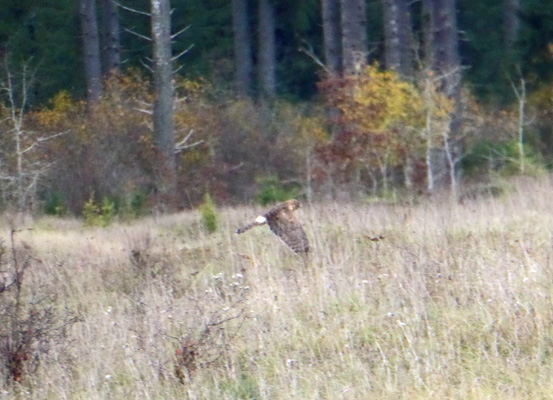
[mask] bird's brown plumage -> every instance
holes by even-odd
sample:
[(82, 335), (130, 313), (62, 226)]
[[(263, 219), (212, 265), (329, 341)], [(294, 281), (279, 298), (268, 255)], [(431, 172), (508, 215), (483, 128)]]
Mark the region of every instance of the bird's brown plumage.
[(294, 213), (301, 205), (300, 201), (292, 199), (277, 205), (264, 214), (258, 217), (255, 222), (237, 230), (237, 233), (240, 234), (254, 227), (267, 223), (272, 232), (276, 235), (293, 251), (298, 254), (307, 254), (309, 251), (309, 242), (306, 234), (301, 224), (297, 219)]

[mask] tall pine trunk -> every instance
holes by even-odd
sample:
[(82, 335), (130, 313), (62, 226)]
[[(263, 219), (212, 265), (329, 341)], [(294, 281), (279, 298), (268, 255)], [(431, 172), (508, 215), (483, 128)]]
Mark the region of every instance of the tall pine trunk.
[(106, 75), (119, 72), (121, 62), (120, 47), (120, 27), (117, 6), (113, 0), (101, 0), (102, 8), (102, 51), (103, 69), (104, 75)]
[(151, 25), (153, 48), (153, 60), (154, 92), (155, 96), (153, 117), (155, 142), (160, 156), (160, 176), (159, 189), (164, 206), (171, 206), (176, 192), (176, 169), (174, 123), (174, 85), (172, 75), (171, 30), (171, 12), (169, 0), (151, 0)]
[(429, 70), (432, 69), (433, 49), (432, 50), (433, 42), (433, 33), (432, 10), (432, 0), (422, 0), (421, 17), (422, 42), (422, 57), (421, 57), (424, 68)]
[(458, 48), (458, 33), (457, 29), (455, 0), (431, 0), (431, 7), (432, 43), (432, 68), (443, 80), (442, 88), (449, 98), (457, 98), (460, 88), (461, 73), (460, 70), (460, 58)]
[(360, 67), (366, 62), (367, 52), (367, 31), (366, 8), (365, 0), (341, 0), (341, 19), (342, 49), (342, 58), (343, 68), (345, 73), (351, 73), (358, 72)]
[(321, 4), (323, 28), (323, 38), (325, 62), (326, 67), (330, 73), (335, 75), (340, 73), (342, 69), (341, 50), (340, 16), (340, 0), (321, 0)]
[(413, 62), (414, 50), (411, 43), (412, 31), (408, 0), (383, 0), (384, 18), (385, 54), (385, 64), (388, 69), (394, 70), (404, 77), (412, 76), (413, 70)]
[(247, 95), (251, 94), (252, 84), (253, 58), (252, 60), (252, 42), (250, 34), (248, 11), (248, 4), (247, 0), (232, 0), (232, 14), (234, 37), (234, 52), (235, 74), (235, 84), (237, 92), (241, 95)]
[(268, 98), (274, 97), (276, 93), (276, 60), (274, 7), (271, 0), (259, 0), (258, 5), (258, 77), (261, 95)]
[(503, 0), (503, 33), (504, 45), (507, 52), (512, 57), (513, 47), (518, 37), (518, 33), (520, 28), (520, 19), (518, 14), (520, 10), (520, 5), (519, 0)]
[(84, 65), (87, 90), (87, 97), (89, 106), (93, 106), (98, 101), (102, 94), (103, 89), (102, 84), (102, 79), (100, 53), (100, 44), (99, 39), (95, 0), (81, 0), (80, 5), (80, 11), (82, 38), (83, 42)]

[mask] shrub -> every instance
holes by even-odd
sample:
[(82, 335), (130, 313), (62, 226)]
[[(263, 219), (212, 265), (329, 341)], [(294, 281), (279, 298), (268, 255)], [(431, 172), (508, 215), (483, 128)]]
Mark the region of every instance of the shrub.
[(210, 233), (214, 233), (217, 229), (217, 214), (215, 205), (209, 193), (205, 193), (203, 202), (200, 207), (201, 218), (202, 226)]
[(45, 214), (49, 215), (60, 216), (64, 214), (66, 210), (66, 205), (64, 197), (62, 193), (58, 191), (53, 191), (48, 193), (47, 197), (44, 204), (44, 210)]
[(105, 227), (112, 223), (114, 218), (116, 214), (115, 203), (106, 197), (103, 198), (100, 206), (95, 201), (92, 193), (89, 199), (84, 205), (83, 208), (83, 214), (85, 225), (90, 226), (101, 226)]
[[(479, 180), (487, 174), (493, 173), (497, 173), (504, 176), (512, 176), (520, 173), (520, 167), (519, 144), (517, 140), (512, 140), (500, 142), (487, 140), (483, 140), (476, 143), (463, 161), (463, 169), (467, 177), (473, 177)], [(524, 144), (524, 154), (525, 174), (538, 175), (545, 170), (545, 165), (539, 152), (529, 144)]]
[(146, 195), (141, 191), (137, 191), (132, 194), (132, 196), (130, 202), (130, 206), (133, 216), (137, 217), (141, 216), (144, 212), (144, 211), (146, 204)]

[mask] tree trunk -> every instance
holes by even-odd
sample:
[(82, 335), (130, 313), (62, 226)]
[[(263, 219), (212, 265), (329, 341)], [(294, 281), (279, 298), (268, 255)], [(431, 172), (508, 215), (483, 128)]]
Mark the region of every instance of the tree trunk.
[(458, 49), (458, 35), (456, 19), (456, 11), (455, 0), (432, 0), (431, 5), (432, 45), (432, 68), (439, 76), (443, 76), (443, 81), (442, 88), (449, 98), (457, 98), (459, 92), (461, 76), (460, 69), (460, 59)]
[(253, 61), (252, 56), (252, 44), (249, 26), (247, 0), (232, 0), (232, 16), (234, 35), (234, 51), (235, 73), (235, 83), (237, 92), (241, 95), (247, 95), (251, 94), (252, 82)]
[(411, 25), (409, 7), (407, 0), (383, 0), (384, 16), (385, 52), (385, 64), (388, 69), (394, 70), (403, 76), (412, 76), (413, 70), (413, 58), (414, 52), (411, 43)]
[(344, 72), (349, 73), (359, 72), (360, 68), (366, 63), (367, 53), (367, 31), (366, 8), (365, 0), (341, 0), (342, 58)]
[(518, 14), (520, 7), (519, 0), (504, 0), (503, 5), (504, 44), (507, 51), (511, 53), (513, 45), (516, 41), (518, 37), (518, 33), (520, 26), (520, 20)]
[[(326, 69), (330, 75), (338, 76), (343, 72), (342, 64), (341, 31), (341, 23), (340, 0), (321, 0), (321, 5), (323, 28), (323, 36), (325, 63)], [(331, 134), (334, 139), (339, 132), (339, 127), (336, 123), (339, 119), (341, 113), (338, 108), (331, 107), (327, 109), (327, 114), (330, 125)]]
[(162, 201), (171, 203), (176, 191), (176, 169), (174, 127), (174, 85), (172, 75), (171, 32), (171, 9), (169, 0), (151, 0), (151, 26), (153, 46), (153, 68), (155, 97), (154, 102), (154, 131), (155, 143), (158, 149), (161, 163), (160, 194), (164, 197)]
[(96, 12), (95, 0), (81, 0), (80, 5), (81, 28), (82, 32), (84, 60), (85, 74), (87, 89), (87, 96), (89, 105), (92, 106), (98, 101), (102, 94), (102, 80), (98, 28)]
[(259, 0), (258, 7), (258, 76), (261, 93), (264, 96), (270, 98), (274, 97), (276, 93), (276, 60), (275, 37), (275, 30), (274, 9), (271, 0)]
[(422, 28), (421, 27), (422, 33), (422, 62), (425, 68), (430, 69), (432, 68), (433, 49), (432, 50), (433, 42), (433, 35), (432, 12), (432, 0), (422, 0), (421, 20)]
[(439, 81), (438, 89), (453, 101), (453, 110), (450, 116), (450, 123), (443, 127), (442, 135), (444, 142), (443, 147), (434, 149), (431, 153), (432, 159), (431, 163), (435, 168), (433, 173), (435, 186), (442, 186), (446, 184), (442, 177), (448, 178), (453, 193), (456, 189), (456, 166), (462, 154), (454, 153), (452, 149), (461, 147), (456, 138), (459, 134), (462, 117), (462, 103), (460, 97), (461, 71), (460, 57), (458, 50), (458, 37), (455, 0), (430, 0), (427, 4), (430, 8), (430, 22), (432, 30), (431, 45), (432, 51), (431, 66)]
[(323, 28), (323, 38), (324, 46), (325, 64), (330, 73), (336, 75), (340, 73), (342, 69), (341, 50), (340, 16), (340, 4), (339, 0), (321, 0)]
[(102, 0), (102, 41), (102, 55), (104, 76), (113, 73), (118, 73), (120, 68), (121, 61), (120, 52), (120, 27), (117, 6), (113, 0)]

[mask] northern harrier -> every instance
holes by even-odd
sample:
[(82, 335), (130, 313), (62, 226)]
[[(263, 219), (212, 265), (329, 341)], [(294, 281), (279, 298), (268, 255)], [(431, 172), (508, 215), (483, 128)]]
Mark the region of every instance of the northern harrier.
[(294, 211), (301, 207), (300, 201), (292, 199), (279, 204), (264, 214), (257, 217), (254, 222), (242, 228), (238, 229), (236, 233), (240, 234), (254, 227), (267, 223), (272, 232), (276, 235), (294, 252), (301, 255), (306, 255), (309, 251), (309, 242), (302, 226), (295, 216)]

